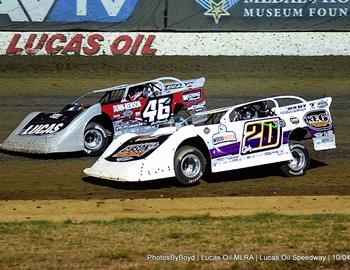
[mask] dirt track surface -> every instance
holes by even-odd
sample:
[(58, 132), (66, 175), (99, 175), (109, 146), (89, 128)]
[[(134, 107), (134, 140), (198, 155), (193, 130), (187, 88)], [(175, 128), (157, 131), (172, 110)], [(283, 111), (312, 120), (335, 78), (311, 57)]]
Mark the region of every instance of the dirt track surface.
[(349, 159), (350, 149), (348, 135), (350, 131), (350, 77), (350, 59), (346, 57), (298, 57), (162, 57), (127, 57), (123, 58), (109, 57), (94, 58), (36, 57), (2, 57), (0, 61), (0, 141), (4, 140), (15, 127), (30, 111), (56, 111), (79, 96), (90, 90), (118, 84), (150, 79), (161, 76), (175, 76), (185, 79), (203, 76), (207, 77), (206, 92), (208, 103), (211, 108), (252, 100), (256, 98), (284, 94), (293, 94), (312, 99), (327, 96), (334, 97), (331, 109), (336, 128), (337, 150), (313, 152), (311, 168), (304, 177), (290, 178), (282, 177), (276, 167), (261, 167), (212, 175), (202, 180), (200, 185), (187, 188), (176, 186), (172, 179), (132, 184), (111, 182), (85, 177), (81, 170), (92, 165), (96, 159), (77, 155), (41, 156), (25, 156), (0, 153), (0, 200), (24, 199), (29, 200), (52, 199), (121, 199), (193, 197), (304, 195), (350, 195), (350, 176)]
[(164, 218), (178, 216), (184, 217), (209, 215), (212, 217), (219, 217), (243, 215), (253, 215), (257, 213), (262, 213), (273, 212), (277, 214), (298, 215), (323, 214), (350, 214), (350, 196), (274, 196), (264, 197), (208, 197), (204, 198), (140, 199), (131, 200), (117, 199), (98, 200), (94, 199), (88, 200), (20, 200), (0, 201), (0, 222), (8, 222), (30, 220), (42, 220), (59, 221), (72, 220), (76, 221), (99, 220), (112, 220), (118, 218)]

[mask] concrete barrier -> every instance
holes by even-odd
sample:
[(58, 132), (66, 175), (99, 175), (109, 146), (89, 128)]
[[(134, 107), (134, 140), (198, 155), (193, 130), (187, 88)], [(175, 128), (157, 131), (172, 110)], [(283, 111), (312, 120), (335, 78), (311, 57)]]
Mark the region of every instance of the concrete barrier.
[(145, 55), (168, 56), (178, 55), (189, 56), (279, 56), (283, 55), (290, 56), (303, 56), (350, 55), (350, 32), (274, 32), (264, 33), (260, 32), (236, 33), (189, 33), (145, 32), (136, 33), (106, 32), (94, 33), (82, 32), (0, 32), (0, 55), (84, 55), (88, 56), (111, 55)]

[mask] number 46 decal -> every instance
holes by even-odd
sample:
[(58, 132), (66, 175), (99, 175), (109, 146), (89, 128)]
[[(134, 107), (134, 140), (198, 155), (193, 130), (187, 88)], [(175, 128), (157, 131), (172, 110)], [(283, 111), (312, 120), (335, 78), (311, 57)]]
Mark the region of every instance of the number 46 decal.
[(280, 146), (281, 138), (281, 121), (284, 121), (279, 118), (275, 118), (271, 119), (267, 119), (262, 121), (257, 121), (249, 122), (245, 123), (243, 138), (241, 153), (243, 155), (266, 150), (278, 148)]
[(148, 123), (152, 123), (158, 121), (166, 120), (166, 119), (170, 118), (171, 114), (171, 97), (164, 97), (162, 98), (149, 100), (149, 101), (142, 113), (142, 117), (144, 121)]

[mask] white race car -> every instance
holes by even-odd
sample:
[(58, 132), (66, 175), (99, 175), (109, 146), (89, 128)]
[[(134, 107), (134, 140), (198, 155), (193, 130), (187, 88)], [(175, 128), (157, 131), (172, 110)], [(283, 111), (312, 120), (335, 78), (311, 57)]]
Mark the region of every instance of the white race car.
[(282, 172), (289, 176), (296, 176), (304, 174), (309, 165), (310, 157), (307, 148), (300, 142), (306, 139), (312, 139), (316, 150), (335, 149), (335, 135), (329, 108), (332, 101), (331, 97), (323, 98), (308, 102), (302, 98), (294, 96), (277, 96), (237, 105), (213, 110), (197, 114), (197, 122), (199, 117), (203, 118), (200, 123), (192, 124), (185, 122), (183, 126), (164, 127), (147, 134), (128, 133), (116, 138), (93, 166), (84, 170), (85, 174), (95, 177), (118, 181), (144, 181), (171, 177), (175, 177), (182, 185), (192, 185), (199, 181), (207, 169), (213, 173), (274, 163), (280, 163)]

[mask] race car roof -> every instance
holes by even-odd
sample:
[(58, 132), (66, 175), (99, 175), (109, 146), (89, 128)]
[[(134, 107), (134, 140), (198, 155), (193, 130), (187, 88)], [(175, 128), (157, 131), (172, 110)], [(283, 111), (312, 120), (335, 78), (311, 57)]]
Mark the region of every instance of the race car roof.
[(279, 96), (269, 97), (248, 102), (235, 105), (218, 108), (211, 110), (196, 113), (196, 115), (207, 115), (226, 111), (247, 105), (251, 104), (252, 103), (266, 101), (271, 100), (276, 102), (274, 103), (278, 106), (279, 105), (277, 101), (277, 100), (284, 99), (295, 99), (303, 103), (306, 103), (307, 101), (301, 97), (289, 95), (285, 95), (287, 96)]
[(183, 81), (173, 77), (163, 77), (151, 80), (137, 83), (133, 84), (125, 84), (97, 90), (92, 91), (91, 93), (95, 93), (106, 92), (110, 91), (123, 90), (129, 87), (140, 85), (148, 83), (160, 83), (162, 87), (162, 88), (166, 88), (173, 87), (174, 89), (178, 89), (183, 88), (184, 90), (189, 88), (192, 87), (203, 87), (205, 80), (205, 78), (200, 78), (196, 79), (186, 80)]
[(107, 88), (95, 90), (91, 92), (93, 93), (96, 93), (105, 92), (119, 90), (124, 89), (129, 85), (125, 84), (124, 85), (120, 85)]

